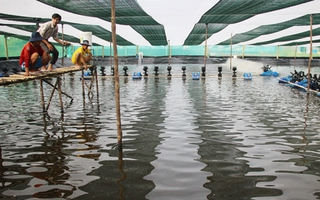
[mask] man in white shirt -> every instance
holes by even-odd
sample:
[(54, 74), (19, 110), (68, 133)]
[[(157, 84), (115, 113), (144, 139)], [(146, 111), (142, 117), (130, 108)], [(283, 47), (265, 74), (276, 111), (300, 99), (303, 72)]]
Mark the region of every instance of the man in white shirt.
[(49, 71), (53, 69), (53, 66), (56, 62), (59, 56), (59, 53), (55, 47), (52, 43), (48, 41), (51, 36), (56, 42), (57, 42), (64, 46), (65, 45), (70, 45), (70, 43), (69, 42), (60, 40), (57, 36), (58, 36), (58, 24), (61, 20), (61, 16), (58, 14), (56, 13), (52, 15), (52, 21), (47, 22), (42, 25), (38, 30), (38, 31), (43, 38), (42, 42), (40, 44), (43, 50), (49, 53), (52, 53), (52, 58), (50, 62), (47, 70)]

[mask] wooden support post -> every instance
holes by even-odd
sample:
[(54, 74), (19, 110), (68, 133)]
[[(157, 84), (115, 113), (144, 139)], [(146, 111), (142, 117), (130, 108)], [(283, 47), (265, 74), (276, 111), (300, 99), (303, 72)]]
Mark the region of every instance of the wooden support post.
[(230, 71), (232, 68), (232, 37), (233, 37), (231, 32), (230, 45)]
[[(48, 81), (44, 79), (43, 80), (43, 81), (55, 89), (57, 89), (56, 84), (55, 86)], [(73, 98), (69, 95), (62, 91), (61, 92), (61, 93), (70, 98), (71, 98), (71, 101), (73, 101)]]
[(207, 43), (208, 29), (208, 24), (206, 24), (206, 28), (205, 39), (205, 43), (204, 58), (204, 67), (206, 67), (206, 63), (207, 51)]
[(242, 50), (242, 59), (244, 59), (245, 46), (246, 45), (243, 45)]
[(59, 100), (60, 101), (61, 113), (64, 113), (63, 103), (62, 99), (61, 86), (61, 78), (59, 77), (57, 77), (58, 86)]
[(312, 56), (312, 50), (313, 52), (312, 45), (312, 34), (313, 36), (312, 32), (313, 16), (311, 13), (310, 18), (310, 52), (308, 66), (308, 86), (307, 88), (309, 93), (310, 89), (310, 78), (311, 80), (310, 73), (311, 64)]
[(97, 67), (98, 66), (94, 65), (94, 75), (96, 82), (96, 88), (97, 98), (99, 95), (98, 84), (97, 71)]
[(82, 68), (81, 72), (82, 72), (81, 78), (82, 84), (82, 94), (85, 101), (85, 91), (84, 82), (85, 84), (84, 77), (84, 71)]
[[(64, 66), (64, 45), (62, 45), (62, 66)], [(62, 41), (64, 41), (64, 33), (63, 24), (61, 24), (62, 28)]]
[[(47, 104), (47, 108), (46, 109), (48, 110), (53, 96), (55, 91), (55, 89), (53, 89), (51, 93)], [(58, 80), (56, 80), (56, 82), (54, 86), (52, 87), (56, 88), (58, 83)]]
[(8, 36), (4, 35), (4, 42), (5, 44), (4, 45), (5, 49), (6, 59), (9, 60), (8, 47), (7, 41), (7, 37)]
[(114, 62), (115, 86), (116, 108), (117, 128), (117, 129), (118, 148), (121, 149), (122, 149), (122, 135), (121, 122), (120, 107), (119, 80), (118, 61), (117, 45), (116, 36), (116, 15), (115, 4), (115, 0), (111, 0), (111, 10), (112, 38), (114, 50)]
[(40, 89), (41, 101), (41, 105), (44, 113), (45, 111), (46, 113), (45, 103), (44, 99), (43, 86), (43, 81), (44, 80), (40, 79)]

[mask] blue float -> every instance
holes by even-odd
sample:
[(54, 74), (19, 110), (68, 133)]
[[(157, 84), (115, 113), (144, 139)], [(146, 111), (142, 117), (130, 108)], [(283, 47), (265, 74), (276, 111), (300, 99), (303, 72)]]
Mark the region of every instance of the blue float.
[(192, 80), (199, 80), (200, 78), (200, 72), (192, 72)]
[(141, 72), (133, 72), (132, 77), (132, 79), (141, 79), (142, 77), (142, 76)]
[(247, 80), (252, 80), (252, 73), (250, 72), (247, 73), (247, 72), (243, 74), (244, 79)]

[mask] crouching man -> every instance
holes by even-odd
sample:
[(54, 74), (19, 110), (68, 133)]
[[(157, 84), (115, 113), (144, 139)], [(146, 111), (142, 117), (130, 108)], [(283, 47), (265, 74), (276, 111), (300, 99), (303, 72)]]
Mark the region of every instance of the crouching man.
[(24, 76), (29, 76), (30, 74), (41, 70), (41, 69), (46, 70), (46, 66), (49, 62), (51, 58), (50, 55), (41, 48), (40, 43), (41, 43), (43, 38), (41, 36), (38, 32), (31, 33), (31, 37), (28, 43), (24, 45), (20, 55), (19, 65), (21, 66), (21, 71), (25, 72)]
[(92, 59), (92, 54), (89, 48), (88, 47), (92, 45), (90, 45), (88, 40), (82, 40), (84, 41), (80, 44), (83, 45), (80, 47), (73, 53), (72, 58), (71, 60), (73, 64), (77, 65), (77, 68), (82, 68), (84, 66), (86, 70), (88, 68), (87, 65)]

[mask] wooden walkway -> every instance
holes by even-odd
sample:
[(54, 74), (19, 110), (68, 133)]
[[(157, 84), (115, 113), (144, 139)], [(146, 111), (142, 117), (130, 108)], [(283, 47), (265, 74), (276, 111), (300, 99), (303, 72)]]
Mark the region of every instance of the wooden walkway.
[(74, 66), (69, 66), (71, 67), (67, 67), (57, 68), (52, 71), (45, 71), (37, 73), (33, 75), (28, 76), (24, 76), (25, 73), (24, 72), (20, 72), (17, 74), (12, 74), (8, 77), (0, 77), (0, 86), (2, 85), (6, 85), (24, 82), (31, 81), (29, 80), (41, 79), (50, 78), (55, 76), (64, 74), (77, 71), (81, 71), (83, 69), (79, 69)]

